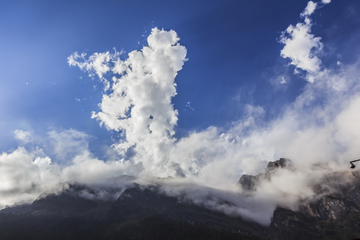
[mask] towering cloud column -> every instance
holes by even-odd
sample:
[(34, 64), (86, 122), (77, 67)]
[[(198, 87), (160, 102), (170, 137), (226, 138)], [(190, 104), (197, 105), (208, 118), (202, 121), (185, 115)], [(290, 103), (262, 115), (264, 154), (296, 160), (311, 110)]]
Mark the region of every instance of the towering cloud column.
[[(122, 132), (123, 136), (122, 141), (113, 145), (123, 156), (130, 149), (135, 153), (133, 160), (144, 165), (144, 169), (151, 172), (156, 169), (166, 167), (169, 161), (169, 151), (173, 143), (174, 127), (177, 123), (178, 112), (173, 107), (171, 100), (176, 94), (176, 85), (174, 81), (178, 71), (182, 69), (186, 55), (186, 48), (178, 43), (179, 39), (175, 31), (165, 31), (154, 28), (148, 38), (148, 45), (139, 51), (133, 51), (128, 54), (128, 59), (124, 61), (120, 60), (119, 53), (95, 53), (86, 60), (84, 55), (75, 53), (68, 58), (69, 65), (78, 66), (84, 70), (96, 73), (101, 80), (108, 71), (114, 74), (110, 86), (110, 93), (103, 95), (102, 101), (99, 105), (101, 112), (93, 112), (92, 117), (97, 119), (109, 129)], [(76, 61), (80, 58), (83, 62)]]

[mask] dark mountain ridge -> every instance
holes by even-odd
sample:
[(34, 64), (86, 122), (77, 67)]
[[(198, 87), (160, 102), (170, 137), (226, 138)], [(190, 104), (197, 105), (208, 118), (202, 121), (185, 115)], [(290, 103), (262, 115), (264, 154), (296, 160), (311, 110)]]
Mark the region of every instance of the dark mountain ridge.
[[(315, 199), (305, 199), (301, 202), (297, 211), (276, 207), (270, 226), (264, 226), (239, 217), (230, 216), (209, 209), (204, 206), (176, 197), (166, 195), (157, 184), (147, 185), (141, 185), (133, 182), (125, 187), (102, 189), (98, 187), (75, 183), (64, 183), (59, 185), (59, 191), (48, 192), (41, 195), (32, 204), (21, 204), (7, 207), (0, 211), (0, 239), (152, 239), (322, 239), (354, 239), (360, 237), (360, 172), (338, 172), (329, 174), (319, 183), (314, 185), (314, 190), (319, 197)], [(269, 163), (265, 172), (256, 176), (244, 175), (239, 179), (239, 185), (249, 194), (254, 193), (261, 182), (269, 180), (275, 170), (280, 172), (282, 168), (293, 169), (292, 162), (286, 158)]]

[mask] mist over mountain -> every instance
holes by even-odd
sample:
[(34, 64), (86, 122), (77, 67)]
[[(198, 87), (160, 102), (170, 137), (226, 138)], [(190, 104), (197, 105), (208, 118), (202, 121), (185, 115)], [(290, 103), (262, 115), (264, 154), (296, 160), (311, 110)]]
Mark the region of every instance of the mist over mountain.
[[(353, 239), (360, 236), (360, 175), (358, 171), (348, 171), (332, 172), (310, 185), (316, 194), (313, 198), (303, 199), (299, 201), (294, 209), (277, 206), (273, 213), (270, 224), (261, 224), (243, 216), (233, 210), (239, 207), (237, 202), (249, 202), (259, 186), (268, 182), (279, 173), (289, 170), (296, 172), (289, 159), (282, 159), (269, 163), (265, 172), (256, 176), (242, 175), (239, 181), (239, 188), (244, 189), (244, 194), (238, 196), (234, 202), (218, 197), (222, 194), (209, 192), (208, 198), (201, 201), (193, 196), (194, 192), (186, 191), (189, 187), (183, 187), (183, 191), (174, 195), (173, 191), (166, 191), (170, 186), (173, 190), (176, 179), (170, 178), (155, 178), (145, 184), (143, 180), (138, 179), (128, 176), (122, 176), (114, 180), (114, 186), (87, 185), (76, 183), (63, 183), (56, 186), (50, 191), (44, 192), (34, 202), (9, 206), (0, 211), (0, 239), (46, 239), (50, 238), (59, 239), (156, 239), (229, 239)], [(203, 186), (191, 186), (198, 191), (204, 191)]]

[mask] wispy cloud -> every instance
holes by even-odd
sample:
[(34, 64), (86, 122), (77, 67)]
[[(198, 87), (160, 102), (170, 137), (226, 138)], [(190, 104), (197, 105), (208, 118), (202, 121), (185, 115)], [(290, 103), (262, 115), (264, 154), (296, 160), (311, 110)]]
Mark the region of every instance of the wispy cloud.
[(17, 129), (17, 130), (14, 131), (14, 138), (18, 140), (23, 143), (27, 143), (31, 141), (31, 136), (30, 132), (25, 131)]
[(89, 147), (88, 140), (90, 136), (82, 132), (72, 129), (66, 130), (60, 131), (52, 130), (48, 132), (50, 146), (54, 155), (55, 155), (58, 163), (62, 162), (64, 164), (69, 164), (75, 156), (80, 155), (87, 151)]
[(316, 7), (316, 4), (310, 1), (306, 9), (301, 15), (305, 18), (303, 23), (297, 23), (295, 26), (291, 25), (282, 33), (280, 40), (285, 46), (281, 51), (281, 56), (285, 58), (291, 58), (291, 64), (296, 66), (295, 73), (299, 73), (299, 70), (302, 70), (306, 72), (306, 79), (310, 82), (314, 82), (315, 78), (315, 74), (319, 72), (321, 68), (321, 61), (318, 57), (317, 54), (322, 50), (323, 46), (321, 42), (321, 37), (315, 37), (311, 32), (312, 23), (309, 17), (314, 11)]

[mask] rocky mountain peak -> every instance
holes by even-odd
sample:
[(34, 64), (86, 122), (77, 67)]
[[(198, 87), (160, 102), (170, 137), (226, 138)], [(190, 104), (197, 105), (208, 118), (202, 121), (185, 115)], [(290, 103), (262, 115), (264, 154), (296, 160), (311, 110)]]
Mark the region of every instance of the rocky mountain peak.
[(281, 158), (278, 160), (269, 162), (265, 170), (265, 173), (261, 173), (255, 176), (251, 175), (243, 174), (240, 178), (238, 183), (242, 188), (245, 192), (251, 192), (255, 191), (258, 184), (263, 180), (270, 180), (271, 176), (272, 173), (279, 169), (285, 168), (288, 169), (294, 169), (293, 164), (291, 160), (287, 158)]
[(275, 170), (279, 168), (293, 168), (293, 165), (291, 160), (287, 158), (281, 158), (278, 160), (274, 161), (270, 161), (267, 166), (266, 171), (267, 172)]

